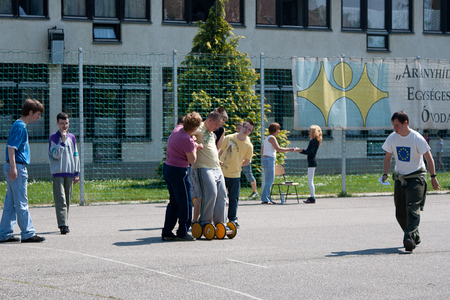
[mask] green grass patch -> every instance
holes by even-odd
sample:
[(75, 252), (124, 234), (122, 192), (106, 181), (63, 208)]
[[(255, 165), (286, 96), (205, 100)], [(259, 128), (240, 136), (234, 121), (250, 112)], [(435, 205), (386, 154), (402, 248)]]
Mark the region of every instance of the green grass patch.
[[(152, 179), (145, 180), (98, 180), (85, 182), (85, 204), (94, 203), (123, 202), (141, 201), (144, 202), (159, 202), (168, 199), (169, 195), (164, 181)], [(351, 196), (355, 194), (393, 193), (393, 180), (389, 178), (391, 185), (387, 186), (381, 185), (378, 181), (380, 174), (365, 174), (353, 175), (346, 176), (346, 194), (342, 194), (342, 179), (341, 175), (316, 175), (314, 180), (316, 188), (316, 195), (337, 196)], [(53, 204), (52, 181), (28, 181), (28, 192), (29, 204), (32, 206)], [(286, 180), (291, 180), (300, 184), (297, 188), (300, 195), (309, 195), (309, 190), (307, 179), (307, 175), (301, 176), (286, 176)], [(449, 192), (450, 188), (450, 173), (437, 173), (438, 179), (441, 186), (441, 190)], [(245, 199), (253, 192), (248, 183), (243, 183), (240, 196)], [(80, 185), (76, 184), (73, 190), (72, 203), (76, 204), (80, 202)], [(6, 191), (6, 181), (0, 182), (0, 198), (4, 199)], [(428, 192), (434, 191), (431, 186), (430, 177), (428, 177)], [(282, 178), (276, 178), (275, 182), (281, 182)], [(261, 193), (260, 185), (258, 191)]]

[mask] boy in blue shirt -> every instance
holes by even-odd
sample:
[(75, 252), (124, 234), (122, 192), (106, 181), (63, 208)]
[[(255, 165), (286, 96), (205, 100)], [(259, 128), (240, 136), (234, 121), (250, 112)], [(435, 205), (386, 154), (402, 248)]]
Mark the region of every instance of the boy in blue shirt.
[(14, 227), (17, 220), (17, 222), (21, 231), (21, 243), (37, 242), (41, 242), (46, 239), (36, 235), (32, 220), (28, 210), (27, 185), (28, 174), (26, 166), (30, 164), (30, 151), (28, 141), (27, 124), (40, 119), (45, 107), (38, 100), (27, 99), (22, 108), (21, 116), (12, 126), (8, 137), (6, 151), (6, 163), (4, 166), (4, 173), (7, 184), (7, 189), (5, 197), (3, 212), (0, 224), (0, 242), (18, 242), (20, 239), (13, 236)]

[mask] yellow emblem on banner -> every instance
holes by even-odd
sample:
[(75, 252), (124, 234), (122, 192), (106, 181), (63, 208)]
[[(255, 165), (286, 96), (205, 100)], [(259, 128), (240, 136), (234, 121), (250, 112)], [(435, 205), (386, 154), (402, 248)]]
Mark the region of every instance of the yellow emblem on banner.
[(297, 96), (307, 99), (320, 109), (325, 118), (326, 125), (328, 125), (328, 117), (333, 104), (340, 98), (345, 97), (355, 103), (359, 110), (363, 119), (364, 125), (366, 127), (366, 119), (370, 109), (375, 103), (384, 98), (388, 98), (388, 93), (380, 90), (372, 83), (367, 73), (367, 64), (364, 64), (364, 69), (362, 74), (356, 85), (349, 90), (346, 90), (352, 82), (353, 76), (353, 72), (350, 65), (342, 62), (337, 64), (333, 72), (333, 76), (335, 81), (342, 89), (335, 88), (328, 80), (325, 73), (323, 62), (321, 62), (319, 74), (314, 82), (308, 89), (298, 92)]

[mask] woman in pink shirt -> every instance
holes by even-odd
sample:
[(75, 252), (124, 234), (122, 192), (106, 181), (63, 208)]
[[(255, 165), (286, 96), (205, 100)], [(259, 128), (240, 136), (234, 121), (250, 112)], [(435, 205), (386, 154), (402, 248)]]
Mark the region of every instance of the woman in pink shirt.
[[(169, 202), (167, 206), (164, 226), (162, 232), (162, 240), (176, 240), (189, 241), (196, 240), (187, 232), (191, 225), (192, 209), (192, 202), (190, 190), (189, 173), (189, 165), (195, 163), (197, 156), (197, 148), (203, 146), (197, 144), (191, 136), (197, 129), (203, 120), (197, 112), (192, 112), (187, 115), (182, 126), (178, 126), (172, 131), (167, 144), (166, 159), (163, 168), (163, 174), (170, 194)], [(179, 226), (176, 235), (172, 232), (178, 220)]]

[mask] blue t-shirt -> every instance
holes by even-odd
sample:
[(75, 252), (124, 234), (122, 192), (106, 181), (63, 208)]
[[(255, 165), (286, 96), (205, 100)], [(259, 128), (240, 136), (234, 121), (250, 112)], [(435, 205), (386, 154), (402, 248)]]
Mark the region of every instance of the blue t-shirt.
[(6, 161), (10, 160), (9, 159), (8, 152), (8, 148), (10, 147), (15, 149), (15, 159), (17, 163), (24, 163), (28, 165), (30, 164), (30, 153), (28, 139), (28, 134), (26, 129), (27, 125), (23, 121), (19, 119), (14, 122), (12, 126), (8, 137), (6, 149)]

